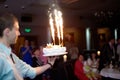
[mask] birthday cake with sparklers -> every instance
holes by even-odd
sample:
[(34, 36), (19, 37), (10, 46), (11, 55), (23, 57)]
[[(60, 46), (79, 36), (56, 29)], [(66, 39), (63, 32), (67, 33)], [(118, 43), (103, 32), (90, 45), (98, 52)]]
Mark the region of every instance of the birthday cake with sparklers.
[(63, 46), (58, 45), (46, 44), (48, 45), (44, 48), (43, 49), (44, 56), (57, 56), (65, 54), (67, 54), (66, 49), (66, 47), (61, 47)]
[[(66, 47), (63, 47), (63, 25), (62, 12), (59, 10), (58, 5), (54, 4), (48, 9), (51, 9), (47, 12), (49, 12), (49, 20), (51, 33), (53, 41), (53, 44), (46, 44), (48, 45), (44, 48), (43, 49), (44, 56), (55, 56), (58, 55), (56, 56), (61, 55), (68, 53), (66, 51)], [(56, 35), (58, 39), (58, 44), (60, 45), (56, 45), (56, 42), (55, 37)]]

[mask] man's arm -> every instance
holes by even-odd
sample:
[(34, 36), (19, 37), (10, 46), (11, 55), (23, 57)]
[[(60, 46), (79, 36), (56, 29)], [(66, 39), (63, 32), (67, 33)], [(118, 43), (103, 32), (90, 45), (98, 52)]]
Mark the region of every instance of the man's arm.
[(45, 65), (37, 67), (34, 68), (36, 72), (37, 76), (38, 75), (44, 72), (48, 69), (52, 67), (48, 64), (45, 64)]
[[(28, 77), (33, 78), (37, 75), (41, 74), (42, 73), (48, 69), (52, 67), (50, 66), (54, 64), (56, 58), (55, 57), (53, 58), (48, 58), (48, 64), (42, 66), (36, 67), (34, 67), (34, 68), (29, 65), (28, 65), (17, 57), (17, 56), (14, 55), (15, 63), (17, 66), (17, 68), (21, 73), (23, 77)], [(51, 64), (51, 65), (50, 65), (50, 64)]]
[(53, 67), (51, 66), (53, 66), (56, 59), (56, 57), (50, 57), (52, 58), (48, 58), (48, 63), (44, 65), (39, 67), (35, 67), (36, 74), (38, 75), (42, 73), (48, 69)]

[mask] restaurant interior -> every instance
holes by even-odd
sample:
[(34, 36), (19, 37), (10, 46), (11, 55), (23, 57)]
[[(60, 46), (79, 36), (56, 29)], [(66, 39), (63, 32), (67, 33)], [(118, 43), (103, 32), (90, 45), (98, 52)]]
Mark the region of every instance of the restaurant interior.
[[(20, 53), (20, 47), (24, 44), (24, 40), (29, 39), (27, 40), (34, 41), (37, 46), (53, 42), (50, 29), (49, 19), (49, 15), (50, 7), (52, 10), (53, 4), (57, 5), (54, 7), (62, 12), (63, 26), (63, 45), (65, 46), (68, 44), (66, 43), (73, 44), (78, 47), (79, 53), (89, 54), (89, 53), (101, 51), (104, 45), (108, 42), (110, 37), (114, 37), (115, 41), (116, 44), (118, 39), (120, 38), (120, 0), (0, 0), (0, 15), (1, 15), (7, 12), (13, 13), (18, 18), (20, 27), (20, 32), (21, 34), (18, 39), (16, 44), (12, 45), (14, 46), (15, 55), (20, 56), (19, 51)], [(75, 60), (71, 61), (68, 54), (68, 60), (64, 62), (63, 57), (64, 56), (60, 56), (60, 60), (56, 61), (56, 65), (54, 69), (53, 70), (53, 80), (77, 80), (77, 79), (74, 75), (74, 61)], [(105, 79), (106, 80), (120, 80), (120, 77), (116, 78), (112, 77), (114, 78), (109, 78)], [(120, 74), (120, 68), (119, 70), (119, 76)], [(104, 80), (104, 79), (100, 79), (100, 80)], [(61, 67), (59, 66), (64, 65)], [(60, 42), (58, 41), (57, 41), (55, 42)], [(68, 53), (69, 55), (69, 50)]]

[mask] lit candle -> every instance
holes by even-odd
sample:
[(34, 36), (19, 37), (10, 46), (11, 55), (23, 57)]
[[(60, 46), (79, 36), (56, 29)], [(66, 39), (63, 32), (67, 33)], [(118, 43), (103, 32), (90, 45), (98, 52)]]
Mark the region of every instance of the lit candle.
[(59, 11), (59, 16), (60, 20), (59, 24), (60, 22), (60, 31), (61, 35), (62, 45), (63, 47), (63, 24), (62, 13), (63, 12)]
[(55, 44), (55, 37), (54, 30), (55, 32), (54, 28), (54, 25), (53, 20), (51, 12), (49, 15), (49, 19), (51, 31), (53, 42), (54, 46)]
[(56, 9), (54, 10), (55, 18), (56, 25), (57, 31), (57, 35), (59, 43), (60, 46), (60, 28), (59, 23), (60, 25), (59, 20), (59, 15), (57, 10)]
[(68, 61), (67, 60), (67, 55), (64, 55), (63, 58), (64, 62)]
[(100, 51), (97, 51), (97, 55), (100, 56)]

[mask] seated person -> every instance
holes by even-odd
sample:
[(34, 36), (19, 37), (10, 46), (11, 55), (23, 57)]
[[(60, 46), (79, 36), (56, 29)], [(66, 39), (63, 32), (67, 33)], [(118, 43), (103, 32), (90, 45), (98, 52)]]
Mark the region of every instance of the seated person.
[(100, 77), (98, 72), (99, 60), (97, 57), (96, 53), (92, 53), (90, 57), (88, 56), (84, 62), (84, 70), (87, 77), (91, 80), (96, 80)]
[(93, 52), (91, 55), (91, 59), (92, 63), (91, 66), (92, 70), (94, 73), (98, 73), (99, 71), (98, 70), (99, 64), (99, 60), (101, 59), (97, 58), (97, 54)]
[(75, 76), (79, 79), (77, 80), (89, 80), (85, 73), (84, 74), (83, 66), (84, 68), (83, 63), (84, 58), (83, 54), (79, 54), (78, 58), (75, 63), (74, 68), (74, 72)]
[[(87, 60), (84, 61), (84, 67), (83, 67), (84, 72), (86, 75), (90, 80), (93, 80), (96, 79), (95, 73), (94, 72), (92, 72), (92, 68), (91, 68), (91, 65), (92, 63), (91, 63), (92, 61), (90, 60), (90, 58), (87, 59)], [(90, 61), (91, 61), (91, 62)]]

